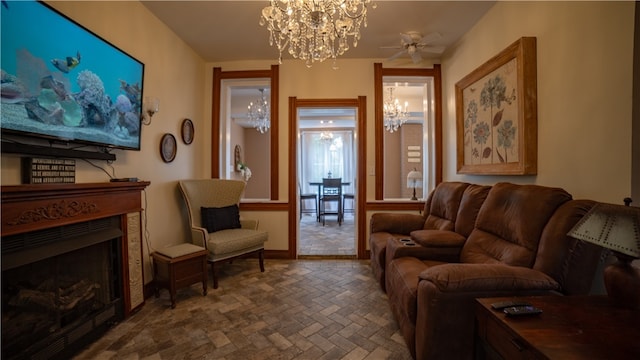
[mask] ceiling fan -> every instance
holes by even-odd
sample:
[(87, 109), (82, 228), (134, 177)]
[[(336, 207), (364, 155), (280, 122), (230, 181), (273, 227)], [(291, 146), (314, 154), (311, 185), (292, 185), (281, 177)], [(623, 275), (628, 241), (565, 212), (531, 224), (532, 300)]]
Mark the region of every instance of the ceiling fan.
[(440, 54), (445, 50), (444, 46), (428, 45), (432, 42), (442, 38), (441, 34), (437, 32), (432, 33), (423, 37), (421, 33), (414, 31), (400, 34), (401, 38), (400, 43), (402, 44), (395, 46), (384, 46), (379, 48), (386, 49), (401, 49), (401, 50), (387, 59), (388, 60), (393, 60), (407, 53), (412, 59), (414, 63), (419, 63), (422, 59), (421, 52)]

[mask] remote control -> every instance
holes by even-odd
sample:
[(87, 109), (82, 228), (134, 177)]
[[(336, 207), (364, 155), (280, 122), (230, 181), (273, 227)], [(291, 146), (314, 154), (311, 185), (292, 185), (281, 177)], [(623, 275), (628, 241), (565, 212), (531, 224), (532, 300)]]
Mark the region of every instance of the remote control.
[(495, 310), (501, 310), (508, 307), (519, 306), (526, 306), (530, 305), (530, 304), (524, 301), (514, 300), (510, 300), (512, 301), (505, 301), (493, 303), (492, 302), (491, 307)]
[(537, 315), (542, 313), (542, 310), (538, 308), (531, 306), (514, 306), (512, 307), (508, 307), (504, 309), (504, 313), (508, 316), (518, 316)]

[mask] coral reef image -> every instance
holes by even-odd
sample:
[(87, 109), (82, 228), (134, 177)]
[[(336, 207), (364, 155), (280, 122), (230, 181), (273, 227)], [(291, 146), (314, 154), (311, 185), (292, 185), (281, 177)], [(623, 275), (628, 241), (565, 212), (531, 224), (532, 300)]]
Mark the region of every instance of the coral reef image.
[[(142, 81), (144, 65), (80, 26), (41, 3), (33, 2), (9, 2), (7, 7), (2, 7), (2, 52), (1, 87), (0, 91), (2, 106), (1, 117), (2, 129), (85, 143), (139, 150), (142, 103)], [(41, 24), (37, 27), (46, 31), (32, 29), (34, 23)]]

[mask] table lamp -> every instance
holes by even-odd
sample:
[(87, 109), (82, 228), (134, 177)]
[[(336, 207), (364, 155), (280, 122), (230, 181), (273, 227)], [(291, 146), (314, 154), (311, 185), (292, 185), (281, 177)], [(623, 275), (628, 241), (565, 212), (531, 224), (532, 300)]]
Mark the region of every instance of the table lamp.
[[(568, 236), (598, 245), (611, 250), (617, 259), (617, 261), (605, 267), (603, 277), (608, 296), (616, 306), (633, 309), (640, 309), (640, 270), (632, 266), (631, 261), (640, 258), (640, 208), (636, 207), (602, 203), (598, 203), (569, 231)], [(626, 204), (630, 203), (630, 199), (625, 199)]]
[(407, 176), (407, 187), (409, 188), (413, 188), (413, 195), (411, 199), (412, 200), (417, 200), (416, 193), (416, 188), (422, 188), (422, 173), (418, 171), (414, 168), (414, 170), (410, 171)]

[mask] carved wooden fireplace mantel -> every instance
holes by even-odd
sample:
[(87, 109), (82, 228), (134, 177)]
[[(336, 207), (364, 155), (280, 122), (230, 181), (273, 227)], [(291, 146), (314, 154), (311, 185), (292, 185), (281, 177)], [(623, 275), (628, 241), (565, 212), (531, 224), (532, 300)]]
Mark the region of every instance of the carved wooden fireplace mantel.
[(116, 216), (121, 217), (122, 237), (122, 254), (125, 314), (128, 315), (144, 303), (143, 287), (144, 283), (142, 270), (141, 193), (150, 183), (143, 181), (139, 182), (116, 182), (104, 183), (13, 185), (1, 187), (1, 232), (2, 238), (10, 236)]
[(14, 185), (1, 187), (2, 211), (2, 237), (6, 236), (21, 233), (117, 215), (141, 211), (141, 205), (140, 192), (150, 184), (149, 182), (115, 182), (111, 183), (59, 184)]

